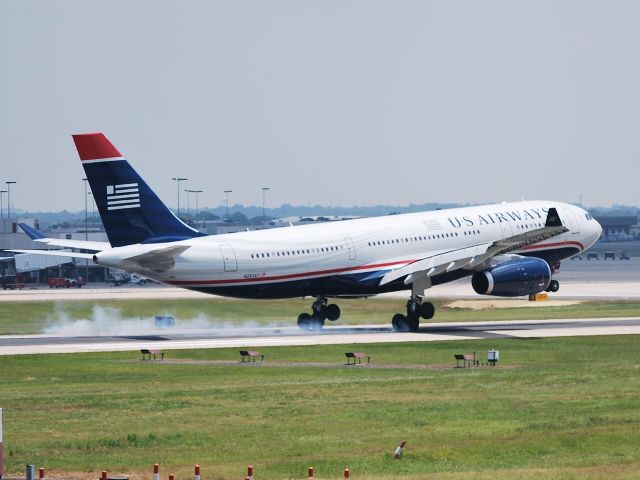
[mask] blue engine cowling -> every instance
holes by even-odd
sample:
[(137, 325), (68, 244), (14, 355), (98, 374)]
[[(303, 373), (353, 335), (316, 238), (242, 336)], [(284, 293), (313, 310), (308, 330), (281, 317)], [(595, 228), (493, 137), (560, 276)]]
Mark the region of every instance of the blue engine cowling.
[(512, 297), (534, 294), (544, 291), (549, 285), (551, 278), (551, 270), (547, 262), (539, 258), (531, 257), (511, 260), (503, 262), (488, 270), (474, 273), (472, 277), (472, 286), (477, 294)]

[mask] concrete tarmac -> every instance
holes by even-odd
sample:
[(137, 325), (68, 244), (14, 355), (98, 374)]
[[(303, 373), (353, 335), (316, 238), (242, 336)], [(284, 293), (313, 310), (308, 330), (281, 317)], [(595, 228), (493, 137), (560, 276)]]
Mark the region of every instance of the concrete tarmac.
[(323, 332), (304, 332), (295, 327), (276, 328), (262, 327), (223, 329), (208, 329), (187, 331), (173, 330), (144, 335), (100, 336), (31, 335), (0, 336), (0, 355), (125, 351), (135, 351), (143, 349), (171, 350), (176, 349), (229, 348), (345, 344), (447, 341), (478, 339), (524, 338), (601, 335), (640, 334), (640, 317), (627, 318), (579, 319), (471, 323), (431, 323), (423, 325), (418, 333), (394, 333), (389, 327), (376, 325), (352, 326), (327, 326)]

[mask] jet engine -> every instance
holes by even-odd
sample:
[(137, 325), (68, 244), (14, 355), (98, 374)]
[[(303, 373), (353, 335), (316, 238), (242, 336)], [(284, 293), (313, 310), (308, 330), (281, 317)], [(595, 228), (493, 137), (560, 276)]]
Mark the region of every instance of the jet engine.
[(502, 262), (487, 270), (475, 272), (472, 277), (472, 286), (476, 293), (484, 295), (504, 296), (508, 297), (523, 296), (542, 292), (548, 287), (551, 280), (551, 270), (547, 262), (539, 258), (533, 257), (523, 257)]

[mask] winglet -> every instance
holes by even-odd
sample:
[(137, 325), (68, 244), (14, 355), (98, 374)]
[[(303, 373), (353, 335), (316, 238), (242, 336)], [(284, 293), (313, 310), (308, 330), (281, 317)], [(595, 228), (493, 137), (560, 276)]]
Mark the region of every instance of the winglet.
[(100, 131), (95, 133), (89, 133), (72, 135), (74, 141), (79, 155), (82, 161), (89, 160), (96, 160), (110, 158), (117, 158), (122, 156), (118, 150), (113, 145)]
[(564, 226), (560, 218), (556, 209), (556, 208), (551, 207), (553, 208), (549, 208), (548, 215), (546, 220), (545, 227), (560, 227)]
[(46, 238), (44, 234), (41, 232), (35, 229), (24, 223), (18, 223), (19, 226), (31, 240), (37, 240), (41, 239)]

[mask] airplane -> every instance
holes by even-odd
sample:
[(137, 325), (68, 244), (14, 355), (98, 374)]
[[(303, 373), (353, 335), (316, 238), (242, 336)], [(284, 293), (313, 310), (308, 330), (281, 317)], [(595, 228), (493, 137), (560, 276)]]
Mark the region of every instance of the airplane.
[(478, 294), (510, 297), (557, 291), (560, 283), (553, 277), (563, 260), (584, 252), (600, 238), (603, 229), (588, 212), (577, 206), (553, 201), (524, 201), (439, 210), (215, 235), (206, 235), (184, 223), (163, 203), (103, 133), (86, 133), (72, 136), (110, 242), (94, 242), (48, 238), (23, 223), (20, 227), (34, 240), (52, 246), (82, 249), (93, 253), (31, 250), (21, 252), (51, 254), (90, 259), (96, 264), (135, 273), (165, 284), (211, 294), (248, 299), (314, 298), (310, 311), (298, 315), (297, 324), (303, 330), (321, 330), (326, 320), (335, 321), (340, 317), (340, 307), (328, 299), (362, 298), (393, 291), (408, 290), (407, 310), (393, 315), (391, 321), (394, 331), (417, 332), (422, 319), (432, 319), (436, 310), (432, 303), (424, 300), (426, 290), (436, 285), (471, 276), (471, 286)]

